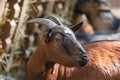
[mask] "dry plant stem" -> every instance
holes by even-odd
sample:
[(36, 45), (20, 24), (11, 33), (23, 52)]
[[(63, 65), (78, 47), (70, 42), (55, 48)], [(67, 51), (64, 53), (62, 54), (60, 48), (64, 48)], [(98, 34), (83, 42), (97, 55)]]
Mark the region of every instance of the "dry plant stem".
[(47, 5), (45, 17), (48, 17), (50, 13), (52, 13), (55, 1), (49, 1)]
[(29, 0), (24, 0), (22, 8), (22, 10), (19, 20), (18, 26), (17, 26), (13, 40), (12, 49), (11, 47), (10, 57), (7, 64), (7, 69), (6, 67), (7, 72), (9, 72), (11, 65), (12, 64), (15, 53), (15, 48), (17, 40), (18, 41), (20, 34), (20, 29), (22, 28), (25, 21), (25, 17), (27, 16), (26, 11), (28, 10), (28, 6)]
[[(0, 0), (0, 9), (1, 7), (0, 12), (0, 18), (2, 17), (4, 10), (5, 5), (7, 1), (8, 0)], [(0, 22), (1, 22), (2, 19), (0, 19)]]

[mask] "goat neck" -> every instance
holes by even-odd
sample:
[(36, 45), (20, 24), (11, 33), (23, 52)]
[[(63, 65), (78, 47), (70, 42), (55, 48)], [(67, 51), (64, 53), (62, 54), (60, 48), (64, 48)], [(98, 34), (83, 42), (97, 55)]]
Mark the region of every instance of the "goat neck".
[[(45, 54), (43, 54), (44, 52), (42, 48), (41, 43), (40, 43), (38, 48), (37, 49), (35, 53), (33, 53), (33, 54), (30, 58), (27, 64), (28, 65), (30, 66), (27, 66), (27, 71), (29, 71), (29, 73), (27, 73), (26, 74), (26, 78), (28, 78), (24, 80), (34, 80), (36, 78), (37, 80), (39, 76), (40, 80), (42, 80), (46, 67), (45, 68), (46, 64), (46, 60), (47, 60), (45, 56)], [(31, 73), (34, 73), (32, 74), (28, 74)], [(42, 42), (42, 44), (43, 44), (43, 43)], [(39, 68), (38, 69), (38, 67), (39, 67)], [(36, 75), (37, 74), (39, 75)], [(27, 77), (28, 76), (30, 77)]]

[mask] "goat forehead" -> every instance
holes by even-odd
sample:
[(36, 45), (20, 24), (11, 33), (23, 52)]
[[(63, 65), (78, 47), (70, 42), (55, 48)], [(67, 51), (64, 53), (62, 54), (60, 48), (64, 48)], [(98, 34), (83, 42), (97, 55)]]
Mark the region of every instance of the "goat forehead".
[(67, 34), (71, 34), (71, 38), (73, 41), (74, 42), (80, 47), (81, 47), (82, 50), (85, 51), (81, 44), (78, 42), (75, 36), (75, 35), (72, 30), (71, 30), (67, 27), (65, 25), (64, 30), (64, 32)]
[(70, 34), (72, 36), (70, 37), (76, 40), (75, 33), (74, 35), (73, 31), (68, 28), (69, 27), (64, 26), (63, 29), (66, 34)]

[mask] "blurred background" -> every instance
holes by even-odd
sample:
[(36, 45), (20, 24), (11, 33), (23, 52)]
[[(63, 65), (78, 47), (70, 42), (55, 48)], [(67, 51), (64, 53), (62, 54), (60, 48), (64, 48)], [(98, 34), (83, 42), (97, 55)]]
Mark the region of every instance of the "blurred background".
[(119, 1), (115, 0), (110, 0), (111, 7), (110, 5), (110, 7), (113, 14), (120, 18), (120, 5)]
[[(31, 55), (35, 50), (39, 41), (39, 39), (41, 32), (40, 30), (42, 29), (40, 25), (36, 24), (32, 24), (26, 25), (27, 20), (38, 17), (45, 17), (54, 16), (56, 17), (69, 27), (71, 27), (81, 21), (84, 21), (83, 27), (75, 33), (77, 35), (82, 34), (82, 37), (85, 37), (87, 35), (97, 35), (94, 33), (99, 32), (101, 35), (101, 32), (109, 32), (114, 35), (115, 34), (110, 32), (112, 32), (119, 33), (120, 19), (120, 4), (119, 0), (0, 0), (0, 80), (22, 80), (24, 79), (25, 69), (26, 64), (28, 60)], [(88, 39), (83, 39), (83, 41), (79, 41), (83, 43), (89, 42), (88, 37), (86, 38)], [(81, 36), (78, 36), (78, 40), (81, 40)], [(117, 38), (119, 41), (118, 37), (117, 35)]]

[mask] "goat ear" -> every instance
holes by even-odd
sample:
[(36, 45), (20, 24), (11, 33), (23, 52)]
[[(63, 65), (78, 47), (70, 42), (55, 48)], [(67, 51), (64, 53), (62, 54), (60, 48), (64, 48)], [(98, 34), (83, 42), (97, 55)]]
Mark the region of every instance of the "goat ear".
[(51, 30), (49, 30), (45, 38), (45, 42), (48, 43), (50, 41), (51, 35)]
[(60, 20), (59, 21), (56, 17), (50, 16), (51, 17), (46, 17), (49, 19), (56, 23), (56, 24), (61, 26), (62, 25), (63, 25)]
[(72, 27), (71, 28), (72, 31), (75, 32), (80, 28), (82, 27), (83, 23), (83, 21), (77, 24)]

